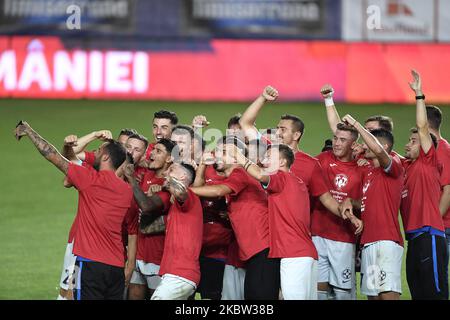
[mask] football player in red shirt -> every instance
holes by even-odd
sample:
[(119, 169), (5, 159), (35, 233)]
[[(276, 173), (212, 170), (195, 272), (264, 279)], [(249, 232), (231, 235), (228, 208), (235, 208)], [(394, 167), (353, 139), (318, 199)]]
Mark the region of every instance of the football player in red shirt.
[[(143, 223), (147, 213), (153, 213), (162, 215), (167, 213), (170, 207), (170, 195), (165, 191), (161, 190), (165, 180), (164, 174), (172, 163), (171, 153), (175, 145), (171, 140), (161, 138), (154, 146), (149, 161), (149, 169), (142, 178), (139, 183), (136, 179), (135, 168), (129, 164), (124, 171), (127, 179), (133, 187), (134, 197), (136, 202), (130, 223), (131, 227), (128, 231), (131, 234), (137, 235), (137, 245), (136, 264), (131, 279), (129, 289), (129, 300), (144, 300), (147, 293), (151, 296), (162, 279), (158, 276), (164, 247), (164, 233), (148, 234)], [(144, 218), (140, 219), (142, 223), (139, 227), (138, 217), (142, 214)], [(148, 197), (146, 193), (152, 188), (152, 195)]]
[(402, 195), (401, 211), (404, 228), (408, 242), (408, 247), (406, 261), (406, 275), (411, 294), (413, 300), (436, 299), (448, 300), (448, 280), (446, 276), (447, 249), (444, 225), (440, 213), (439, 206), (441, 186), (440, 181), (440, 168), (438, 164), (436, 148), (437, 144), (436, 137), (430, 134), (428, 124), (421, 79), (420, 75), (412, 69), (413, 81), (410, 85), (416, 96), (416, 128), (411, 129), (409, 141), (405, 148), (407, 160), (403, 163), (405, 170), (405, 183)]
[[(248, 159), (233, 145), (227, 145), (227, 152), (233, 155), (239, 164), (243, 165), (244, 169), (254, 178), (259, 181), (268, 193), (270, 250), (269, 258), (281, 258), (280, 270), (282, 295), (287, 300), (317, 300), (317, 252), (311, 237), (310, 224), (309, 194), (303, 181), (289, 171), (294, 161), (294, 154), (291, 148), (285, 145), (277, 145), (271, 144), (262, 162), (264, 169), (254, 164)], [(349, 218), (357, 228), (357, 233), (362, 232), (362, 222), (354, 216), (343, 215), (339, 218)]]
[(365, 173), (363, 184), (363, 196), (362, 201), (353, 201), (355, 206), (360, 207), (364, 224), (364, 228), (360, 241), (362, 246), (361, 281), (361, 292), (371, 299), (389, 299), (398, 300), (401, 293), (401, 270), (403, 250), (403, 240), (400, 230), (398, 218), (403, 182), (404, 171), (399, 158), (391, 155), (394, 139), (392, 133), (383, 129), (377, 129), (370, 132), (366, 129), (350, 115), (346, 115), (343, 119), (344, 123), (356, 127), (364, 142), (365, 157), (374, 165)]
[[(121, 234), (123, 222), (132, 202), (132, 191), (130, 186), (118, 177), (115, 172), (124, 161), (126, 157), (126, 150), (116, 141), (105, 142), (96, 152), (94, 168), (75, 165), (65, 158), (50, 144), (40, 136), (25, 122), (19, 122), (14, 134), (18, 140), (23, 136), (28, 136), (41, 154), (67, 176), (71, 183), (79, 190), (79, 202), (77, 216), (77, 227), (75, 231), (74, 253), (77, 257), (78, 270), (76, 296), (77, 300), (98, 299), (122, 299), (124, 290), (124, 246)], [(67, 143), (64, 148), (72, 148)]]
[[(318, 295), (320, 300), (327, 300), (334, 296), (336, 300), (352, 300), (352, 292), (355, 288), (355, 258), (357, 238), (350, 223), (330, 213), (321, 203), (316, 201), (314, 205), (311, 228), (314, 242), (319, 255), (318, 264), (319, 275), (318, 280)], [(346, 198), (361, 199), (362, 191), (363, 168), (358, 165), (352, 154), (352, 149), (358, 141), (359, 133), (352, 127), (338, 123), (332, 142), (332, 150), (320, 153), (317, 157), (321, 165), (324, 174), (330, 187), (330, 192), (337, 201), (341, 204)]]

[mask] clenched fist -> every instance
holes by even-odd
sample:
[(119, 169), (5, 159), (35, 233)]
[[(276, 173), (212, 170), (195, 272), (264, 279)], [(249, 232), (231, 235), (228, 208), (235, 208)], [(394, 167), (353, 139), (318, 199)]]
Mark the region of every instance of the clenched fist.
[(262, 94), (263, 97), (268, 101), (273, 101), (277, 99), (279, 95), (278, 91), (274, 88), (271, 86), (266, 86)]
[(333, 88), (330, 84), (326, 84), (324, 85), (323, 85), (320, 91), (324, 99), (332, 97), (334, 93), (334, 89)]

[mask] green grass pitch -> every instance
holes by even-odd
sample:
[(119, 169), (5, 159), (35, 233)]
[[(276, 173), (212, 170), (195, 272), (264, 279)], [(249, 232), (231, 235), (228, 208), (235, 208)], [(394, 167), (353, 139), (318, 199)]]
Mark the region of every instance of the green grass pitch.
[[(8, 100), (0, 100), (0, 128), (1, 154), (0, 177), (0, 249), (2, 261), (0, 265), (0, 299), (55, 299), (58, 293), (59, 280), (68, 232), (75, 214), (77, 205), (77, 191), (62, 188), (63, 175), (44, 159), (27, 139), (22, 139), (19, 144), (13, 137), (13, 130), (18, 120), (25, 120), (45, 138), (57, 147), (61, 149), (63, 138), (69, 134), (76, 134), (80, 136), (95, 130), (109, 129), (116, 135), (121, 128), (129, 127), (134, 128), (151, 139), (151, 122), (153, 113), (163, 107), (177, 112), (181, 123), (189, 123), (195, 114), (204, 114), (211, 122), (211, 126), (224, 130), (229, 117), (245, 109), (247, 103), (209, 103), (98, 101), (80, 100), (76, 101), (20, 100)], [(316, 103), (276, 103), (266, 106), (258, 120), (258, 127), (263, 128), (276, 126), (279, 116), (284, 113), (292, 113), (301, 117), (307, 126), (300, 146), (302, 150), (314, 155), (319, 154), (325, 139), (330, 137), (324, 105)], [(395, 124), (396, 151), (403, 154), (403, 147), (407, 141), (409, 129), (415, 124), (415, 109), (413, 105), (337, 105), (341, 116), (349, 113), (359, 120), (375, 114), (384, 114), (392, 117)], [(444, 114), (443, 137), (450, 138), (450, 106), (441, 106)], [(402, 299), (410, 299), (405, 275), (403, 270), (403, 292)]]

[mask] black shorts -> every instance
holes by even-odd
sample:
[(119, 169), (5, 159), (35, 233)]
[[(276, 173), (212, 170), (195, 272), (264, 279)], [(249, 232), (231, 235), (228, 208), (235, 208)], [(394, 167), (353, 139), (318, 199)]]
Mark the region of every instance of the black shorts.
[(412, 299), (416, 300), (439, 299), (448, 299), (448, 295), (447, 262), (447, 245), (446, 238), (441, 236), (433, 236), (428, 233), (424, 233), (408, 241), (408, 245), (406, 261), (406, 272), (408, 285), (411, 293)]
[(200, 264), (200, 268), (201, 276), (199, 285), (197, 291), (201, 294), (202, 299), (221, 300), (222, 289), (223, 285), (223, 277), (225, 265), (225, 262), (220, 260), (215, 259), (201, 256), (199, 260)]
[(263, 250), (246, 261), (246, 273), (244, 287), (244, 296), (246, 300), (278, 300), (279, 296), (280, 282), (280, 259), (268, 258), (269, 248)]
[(74, 300), (122, 300), (124, 292), (125, 286), (124, 268), (104, 264), (99, 262), (80, 260), (77, 259), (76, 264), (76, 288), (74, 291)]

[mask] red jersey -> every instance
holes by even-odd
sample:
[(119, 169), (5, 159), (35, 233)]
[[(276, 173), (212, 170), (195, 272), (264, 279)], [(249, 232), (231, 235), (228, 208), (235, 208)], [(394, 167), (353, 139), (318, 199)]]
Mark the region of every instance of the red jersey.
[(289, 172), (278, 171), (276, 174), (270, 175), (270, 181), (266, 188), (268, 195), (268, 203), (269, 223), (270, 245), (269, 258), (311, 257), (318, 260), (317, 252), (311, 238), (310, 227), (310, 219), (309, 196), (306, 186), (298, 177)]
[(391, 240), (403, 246), (403, 239), (400, 230), (398, 216), (400, 206), (404, 177), (403, 178), (404, 171), (399, 158), (395, 156), (390, 158), (392, 159), (390, 170), (387, 172), (381, 167), (372, 167), (366, 172), (363, 182), (363, 193), (361, 209), (361, 216), (364, 226), (360, 242), (366, 244), (383, 240)]
[(95, 162), (95, 153), (90, 151), (85, 151), (85, 158), (84, 163), (89, 164), (87, 165), (93, 166)]
[[(225, 197), (218, 199), (201, 199), (202, 203), (204, 219), (203, 230), (203, 241), (201, 255), (206, 257), (218, 259), (226, 259), (228, 254), (228, 246), (230, 243), (233, 236), (233, 232), (228, 221), (221, 217), (220, 214), (228, 211)], [(225, 180), (225, 176), (218, 175), (213, 166), (206, 166), (205, 177), (206, 185), (216, 184), (217, 182)]]
[(156, 143), (150, 143), (147, 148), (145, 155), (145, 160), (149, 161), (148, 160), (150, 159), (151, 153)]
[(163, 256), (160, 267), (160, 275), (169, 274), (180, 276), (193, 282), (197, 285), (199, 284), (200, 276), (199, 256), (201, 251), (203, 227), (202, 209), (200, 200), (192, 191), (188, 189), (188, 197), (182, 205), (176, 201), (172, 204), (167, 217), (166, 236)]
[(124, 248), (122, 236), (122, 225), (126, 215), (131, 205), (133, 197), (133, 193), (131, 187), (125, 182), (116, 176), (115, 172), (104, 170), (98, 172), (93, 168), (89, 166), (85, 167), (76, 165), (70, 163), (67, 175), (70, 180), (79, 192), (79, 196), (77, 218), (77, 226), (75, 231), (74, 254), (81, 257), (113, 266), (124, 267)]
[(443, 231), (445, 230), (439, 208), (439, 204), (441, 191), (440, 180), (440, 171), (439, 173), (435, 147), (431, 147), (426, 155), (420, 146), (419, 156), (415, 161), (408, 160), (403, 163), (405, 170), (405, 176), (404, 189), (402, 193), (401, 210), (403, 225), (406, 232), (415, 230), (427, 226), (433, 227), (435, 229)]
[(240, 259), (239, 256), (239, 248), (236, 238), (235, 240), (234, 236), (228, 248), (227, 256), (225, 264), (233, 266), (236, 268), (245, 268), (245, 262)]
[(239, 256), (241, 260), (245, 261), (261, 251), (269, 247), (268, 205), (267, 202), (267, 196), (260, 183), (248, 175), (246, 171), (242, 168), (235, 168), (227, 179), (219, 183), (229, 187), (233, 191), (229, 198), (228, 208), (229, 210), (229, 217), (240, 249)]
[[(441, 168), (442, 172), (441, 173), (441, 183), (442, 187), (449, 184), (448, 179), (449, 174), (450, 176), (450, 144), (444, 139), (440, 139), (438, 142), (438, 146), (436, 152), (438, 164)], [(443, 220), (445, 228), (450, 228), (450, 208), (444, 216), (443, 215)]]
[[(362, 185), (364, 169), (358, 166), (356, 161), (343, 162), (337, 159), (331, 150), (322, 153), (317, 156), (322, 168), (323, 174), (326, 178), (330, 188), (329, 190), (334, 199), (339, 203), (343, 202), (346, 198), (361, 199), (362, 195)], [(324, 207), (320, 201), (315, 201), (312, 219), (311, 230), (313, 235), (336, 241), (351, 243), (356, 243), (356, 238), (353, 227), (349, 221), (335, 215)]]
[(318, 197), (327, 192), (329, 189), (324, 178), (319, 161), (315, 158), (301, 151), (295, 152), (295, 159), (293, 164), (291, 167), (291, 172), (293, 173), (304, 182), (311, 197)]
[[(134, 224), (137, 230), (137, 250), (136, 259), (144, 261), (146, 263), (152, 263), (158, 265), (160, 265), (162, 259), (165, 239), (165, 234), (155, 235), (149, 235), (143, 234), (139, 231), (137, 218), (135, 219)], [(151, 170), (148, 170), (142, 180), (140, 185), (142, 190), (146, 193), (151, 185), (157, 184), (158, 185), (163, 185), (165, 179), (157, 177), (155, 171)], [(162, 191), (157, 193), (164, 205), (162, 214), (167, 214), (171, 205), (170, 200), (170, 192)], [(139, 215), (140, 210), (139, 208), (135, 216)]]

